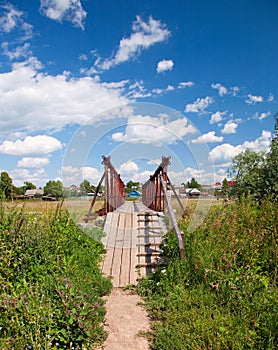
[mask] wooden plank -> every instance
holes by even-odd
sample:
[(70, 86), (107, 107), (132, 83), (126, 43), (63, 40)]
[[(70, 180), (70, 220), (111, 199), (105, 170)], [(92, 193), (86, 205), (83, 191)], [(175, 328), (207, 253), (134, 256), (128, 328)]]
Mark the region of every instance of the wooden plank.
[(122, 261), (122, 253), (124, 237), (125, 217), (125, 213), (120, 212), (118, 217), (118, 221), (116, 238), (116, 242), (113, 259), (112, 266), (113, 287), (120, 287), (120, 277)]
[(137, 253), (138, 249), (137, 246), (137, 224), (138, 226), (137, 219), (137, 213), (133, 213), (132, 217), (131, 218), (131, 224), (132, 228), (131, 235), (131, 245), (130, 264), (130, 284), (137, 284), (138, 275), (137, 273), (136, 266), (138, 262)]
[(122, 254), (121, 268), (120, 275), (120, 286), (125, 286), (130, 284), (130, 271), (131, 267), (130, 264), (131, 244), (131, 238), (132, 230), (131, 225), (132, 214), (130, 213), (126, 213), (125, 216), (125, 225), (124, 240)]

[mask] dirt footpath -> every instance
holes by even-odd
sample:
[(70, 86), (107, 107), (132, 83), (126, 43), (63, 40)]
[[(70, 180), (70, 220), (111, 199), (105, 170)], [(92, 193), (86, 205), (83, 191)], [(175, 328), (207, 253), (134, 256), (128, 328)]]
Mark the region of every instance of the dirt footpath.
[(120, 288), (113, 288), (111, 293), (106, 300), (106, 309), (107, 311), (105, 325), (105, 329), (108, 333), (108, 337), (105, 343), (97, 350), (149, 350), (150, 348), (146, 337), (137, 334), (141, 332), (150, 331), (150, 322), (147, 313), (143, 307), (137, 304), (143, 300), (136, 294), (132, 294), (129, 290), (124, 291)]

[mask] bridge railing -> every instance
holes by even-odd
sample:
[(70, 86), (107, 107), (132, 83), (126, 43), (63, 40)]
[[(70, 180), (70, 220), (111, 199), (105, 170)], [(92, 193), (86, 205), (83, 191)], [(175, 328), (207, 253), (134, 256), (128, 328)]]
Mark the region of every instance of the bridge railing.
[(170, 197), (169, 199), (167, 193), (168, 189), (172, 190), (182, 210), (183, 214), (185, 214), (185, 212), (181, 202), (169, 178), (167, 173), (168, 165), (170, 165), (170, 157), (166, 157), (162, 156), (162, 161), (154, 173), (146, 183), (142, 187), (142, 201), (144, 205), (153, 210), (157, 211), (161, 211), (169, 215), (169, 222), (174, 230), (177, 238), (180, 252), (181, 259), (185, 258), (184, 257), (184, 247), (183, 232), (179, 229), (176, 217), (172, 205)]
[(111, 162), (111, 158), (109, 155), (108, 157), (102, 156), (103, 159), (102, 163), (104, 166), (104, 172), (99, 183), (97, 187), (93, 198), (88, 212), (83, 221), (87, 222), (93, 218), (93, 214), (92, 211), (97, 198), (100, 192), (101, 187), (104, 180), (105, 195), (104, 196), (104, 204), (103, 208), (98, 211), (96, 215), (104, 215), (115, 210), (119, 207), (124, 203), (125, 199), (124, 187), (125, 187), (124, 183)]

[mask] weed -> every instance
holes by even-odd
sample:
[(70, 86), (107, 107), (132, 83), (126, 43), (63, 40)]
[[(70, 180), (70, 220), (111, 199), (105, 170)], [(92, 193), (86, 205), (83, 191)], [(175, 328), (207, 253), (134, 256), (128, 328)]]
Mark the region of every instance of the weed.
[(110, 292), (112, 282), (102, 276), (98, 266), (104, 252), (102, 243), (91, 239), (74, 224), (67, 212), (58, 205), (55, 211), (45, 213), (31, 212), (20, 209), (6, 209), (1, 202), (0, 210), (0, 349), (80, 349), (87, 346), (94, 347), (105, 339), (106, 335), (101, 325), (104, 319), (105, 311), (100, 297)]
[[(258, 204), (248, 199), (228, 205), (213, 207), (204, 224), (194, 232), (185, 234), (185, 260), (180, 262), (175, 234), (171, 231), (166, 235), (163, 253), (169, 263), (166, 267), (140, 281), (138, 288), (139, 293), (145, 297), (148, 310), (151, 315), (156, 321), (153, 326), (152, 341), (152, 349), (182, 349), (276, 349), (278, 345), (278, 330), (277, 317), (278, 311), (277, 262), (277, 227), (278, 217), (277, 204), (268, 199)], [(180, 221), (180, 228), (186, 233), (188, 220)]]

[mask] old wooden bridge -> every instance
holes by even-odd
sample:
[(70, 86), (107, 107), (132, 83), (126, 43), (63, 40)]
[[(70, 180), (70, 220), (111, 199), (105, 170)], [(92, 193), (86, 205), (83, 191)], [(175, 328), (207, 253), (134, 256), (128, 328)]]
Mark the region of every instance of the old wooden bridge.
[[(97, 215), (106, 215), (104, 230), (106, 234), (102, 241), (106, 249), (106, 254), (101, 267), (103, 272), (107, 276), (111, 276), (114, 288), (129, 285), (136, 284), (138, 279), (154, 271), (158, 265), (164, 264), (163, 258), (160, 247), (166, 229), (164, 217), (167, 215), (169, 222), (176, 233), (179, 246), (181, 259), (184, 257), (183, 234), (179, 229), (177, 223), (167, 190), (171, 189), (177, 198), (182, 210), (184, 210), (181, 204), (167, 173), (167, 169), (170, 162), (170, 157), (162, 157), (161, 163), (147, 182), (142, 186), (142, 202), (133, 202), (125, 201), (124, 184), (116, 170), (112, 164), (110, 157), (103, 156), (104, 173), (98, 185), (88, 213), (84, 221), (88, 222)], [(104, 181), (105, 191), (104, 208), (95, 213), (93, 212), (93, 208), (100, 189)]]

